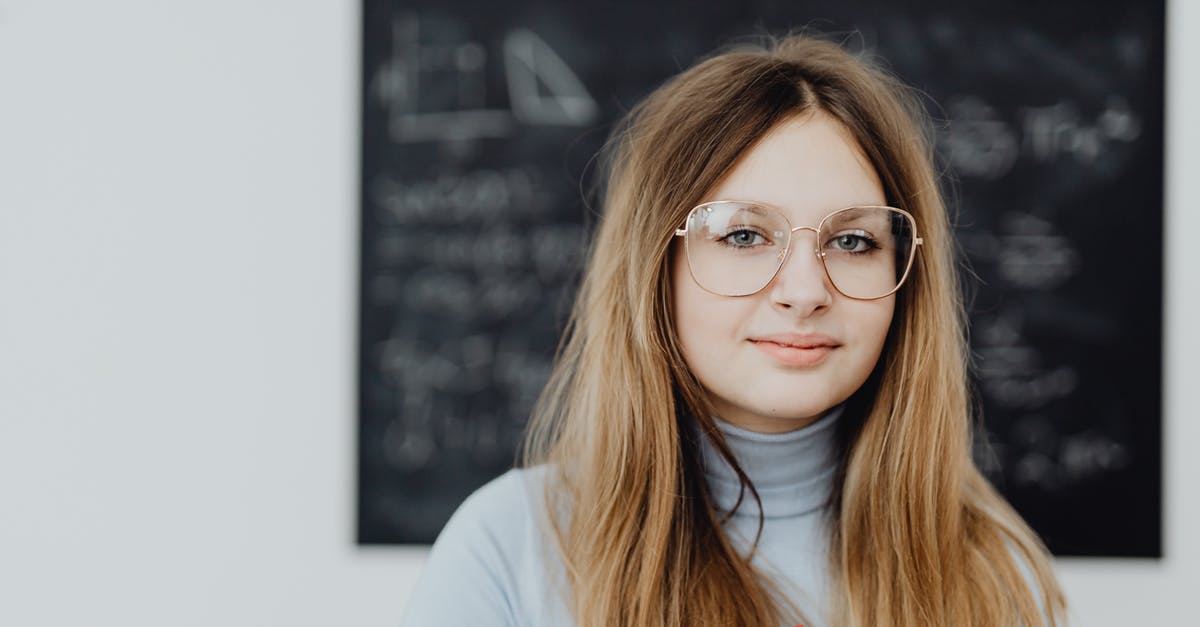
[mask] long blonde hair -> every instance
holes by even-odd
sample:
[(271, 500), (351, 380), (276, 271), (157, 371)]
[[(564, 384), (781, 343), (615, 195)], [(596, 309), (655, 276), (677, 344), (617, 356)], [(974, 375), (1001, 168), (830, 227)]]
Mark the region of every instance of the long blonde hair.
[[(918, 100), (898, 80), (833, 43), (810, 37), (791, 36), (762, 47), (734, 49), (712, 57), (668, 81), (631, 111), (608, 145), (603, 213), (554, 370), (527, 430), (521, 466), (548, 465), (545, 497), (555, 545), (570, 585), (570, 607), (579, 626), (777, 625), (802, 621), (803, 615), (727, 538), (698, 464), (699, 446), (686, 426), (694, 419), (735, 469), (753, 499), (759, 496), (713, 424), (705, 393), (685, 364), (673, 325), (669, 267), (675, 230), (688, 212), (760, 138), (784, 119), (818, 108), (848, 128), (880, 176), (888, 202), (913, 213), (925, 243), (901, 292), (883, 356), (871, 377), (849, 400), (840, 422), (841, 459), (830, 511), (831, 624), (848, 627), (1043, 624), (1041, 606), (1054, 626), (1066, 608), (1044, 545), (979, 472), (972, 459), (964, 309), (956, 278), (954, 243), (934, 168), (929, 122)], [(1018, 561), (1028, 564), (1038, 594), (1025, 583)]]

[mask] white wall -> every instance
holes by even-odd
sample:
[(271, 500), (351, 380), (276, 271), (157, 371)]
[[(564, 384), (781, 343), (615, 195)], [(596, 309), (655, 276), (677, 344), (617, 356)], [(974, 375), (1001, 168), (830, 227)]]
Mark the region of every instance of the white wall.
[[(356, 548), (353, 541), (357, 118), (359, 3), (268, 0), (201, 2), (0, 0), (0, 625), (394, 625), (424, 558), (424, 550)], [(1200, 368), (1189, 360), (1200, 351), (1198, 280), (1200, 219), (1186, 179), (1200, 171), (1199, 73), (1183, 68), (1200, 60), (1200, 6), (1180, 0), (1170, 6), (1167, 374), (1167, 552), (1164, 561), (1061, 560), (1059, 567), (1081, 625), (1172, 625), (1197, 621), (1193, 598), (1200, 584), (1200, 510), (1189, 481), (1200, 476), (1200, 428), (1187, 404)], [(1156, 254), (1160, 242), (1131, 242), (1131, 252)]]

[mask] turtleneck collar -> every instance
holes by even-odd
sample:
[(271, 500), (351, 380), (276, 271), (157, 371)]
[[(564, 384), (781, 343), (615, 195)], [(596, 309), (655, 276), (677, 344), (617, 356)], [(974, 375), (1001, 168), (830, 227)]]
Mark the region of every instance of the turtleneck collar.
[[(776, 434), (759, 433), (736, 426), (714, 416), (714, 420), (739, 463), (756, 488), (762, 501), (764, 519), (798, 516), (820, 508), (825, 505), (830, 494), (837, 465), (836, 434), (834, 426), (845, 405), (838, 405), (828, 411), (814, 423), (797, 430)], [(708, 438), (700, 437), (701, 459), (707, 481), (717, 509), (722, 512), (731, 511), (738, 498), (740, 485), (736, 473)], [(735, 516), (758, 516), (758, 506), (748, 488)]]

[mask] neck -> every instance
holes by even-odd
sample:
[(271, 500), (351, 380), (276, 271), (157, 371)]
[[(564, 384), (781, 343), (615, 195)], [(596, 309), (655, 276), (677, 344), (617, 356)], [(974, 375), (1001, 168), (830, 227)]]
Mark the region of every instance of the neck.
[[(714, 416), (714, 422), (742, 469), (758, 491), (764, 518), (797, 516), (820, 509), (828, 502), (838, 461), (835, 425), (844, 405), (837, 405), (807, 426), (783, 433), (762, 433), (739, 427)], [(742, 490), (738, 476), (710, 439), (717, 434), (700, 438), (701, 459), (706, 480), (718, 511), (732, 512)], [(748, 489), (736, 509), (735, 516), (757, 516), (760, 511)]]

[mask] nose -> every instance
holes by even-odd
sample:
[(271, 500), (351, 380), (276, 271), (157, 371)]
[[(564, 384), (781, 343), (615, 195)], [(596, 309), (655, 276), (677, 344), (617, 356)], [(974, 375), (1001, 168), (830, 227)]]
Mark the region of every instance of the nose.
[[(811, 227), (795, 227), (793, 231), (790, 244), (782, 265), (769, 288), (770, 297), (774, 305), (783, 309), (793, 316), (806, 317), (832, 304), (834, 288), (830, 283), (822, 261), (818, 255), (816, 244), (817, 231)], [(809, 230), (812, 234), (802, 233)]]

